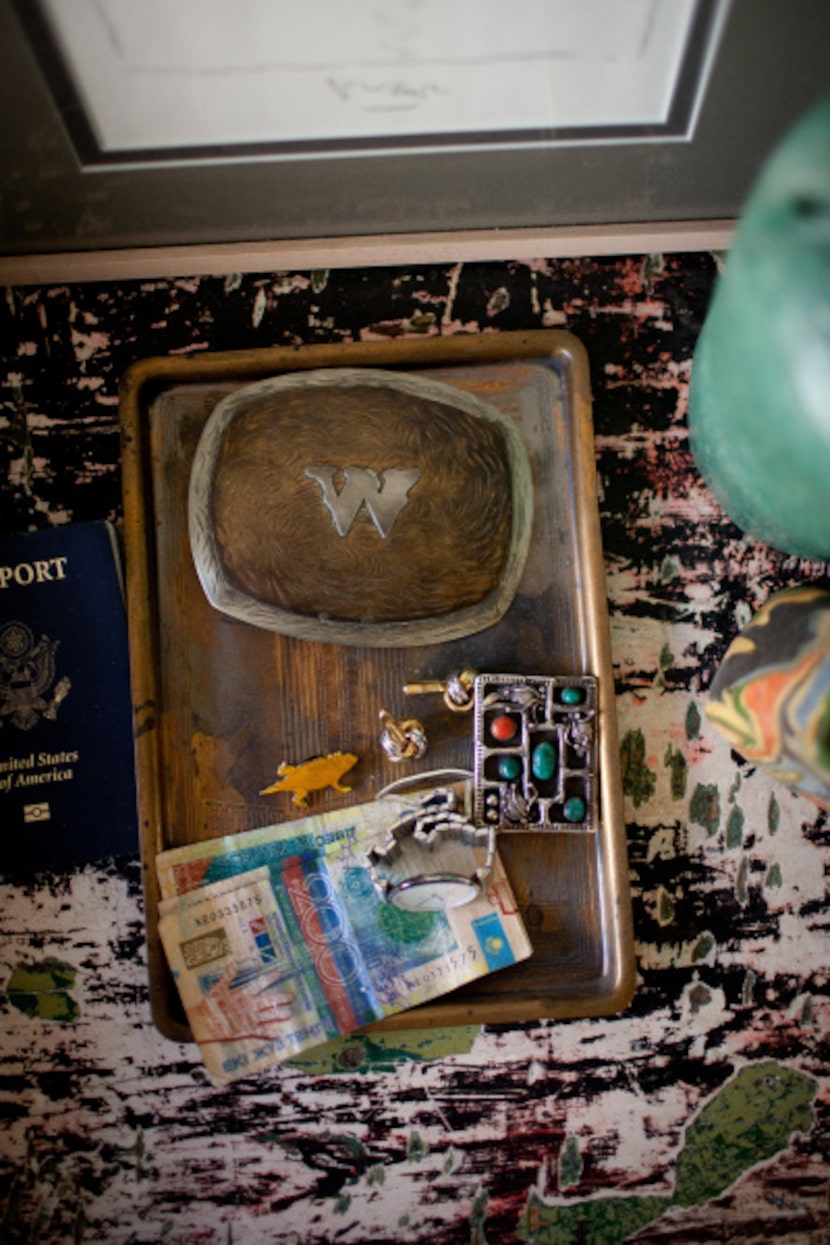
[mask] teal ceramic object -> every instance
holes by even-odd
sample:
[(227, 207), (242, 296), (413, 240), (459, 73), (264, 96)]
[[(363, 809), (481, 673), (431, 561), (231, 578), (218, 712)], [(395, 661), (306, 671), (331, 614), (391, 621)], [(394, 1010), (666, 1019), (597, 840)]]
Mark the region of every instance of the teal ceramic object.
[(695, 352), (690, 391), (689, 427), (693, 457), (719, 503), (745, 532), (791, 554), (830, 559), (830, 102), (829, 98), (796, 126), (766, 164), (746, 205)]

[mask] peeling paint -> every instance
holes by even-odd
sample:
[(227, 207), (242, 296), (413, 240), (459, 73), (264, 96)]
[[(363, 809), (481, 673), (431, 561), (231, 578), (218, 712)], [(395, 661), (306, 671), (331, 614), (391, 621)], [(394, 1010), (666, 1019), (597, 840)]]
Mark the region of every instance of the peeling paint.
[[(690, 456), (685, 416), (693, 348), (718, 269), (710, 256), (690, 254), (423, 265), (413, 269), (242, 274), (7, 291), (0, 307), (0, 472), (0, 520), (5, 530), (121, 514), (117, 382), (131, 362), (155, 354), (563, 326), (584, 343), (591, 365), (595, 447), (617, 697), (638, 972), (636, 999), (620, 1016), (361, 1035), (229, 1091), (209, 1085), (194, 1047), (163, 1039), (150, 1020), (139, 862), (44, 876), (21, 889), (0, 881), (0, 956), (5, 984), (0, 1176), (5, 1235), (46, 1245), (72, 1240), (223, 1245), (268, 1239), (291, 1245), (366, 1245), (511, 1241), (616, 1241), (638, 1230), (644, 1239), (822, 1240), (828, 1233), (825, 1139), (830, 1122), (830, 986), (827, 979), (828, 819), (812, 805), (734, 757), (701, 719), (701, 706), (734, 627), (775, 589), (806, 580), (830, 583), (828, 567), (781, 555), (736, 533), (701, 482)], [(50, 960), (76, 969), (69, 995), (79, 1010), (44, 1020), (15, 1005), (8, 988), (17, 969)], [(739, 1078), (746, 1068), (777, 1078), (780, 1095), (764, 1099)], [(803, 1088), (788, 1075), (809, 1075), (818, 1088), (809, 1108), (799, 1097)], [(40, 991), (11, 991), (37, 1011)]]

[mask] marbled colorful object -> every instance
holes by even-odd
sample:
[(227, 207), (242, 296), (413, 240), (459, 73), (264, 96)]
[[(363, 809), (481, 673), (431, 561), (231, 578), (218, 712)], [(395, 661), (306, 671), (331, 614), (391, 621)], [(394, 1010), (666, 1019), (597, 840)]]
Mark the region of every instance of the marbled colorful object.
[(759, 765), (786, 785), (830, 808), (830, 591), (816, 586), (787, 589), (772, 596), (731, 644), (711, 686), (706, 715), (742, 757)]

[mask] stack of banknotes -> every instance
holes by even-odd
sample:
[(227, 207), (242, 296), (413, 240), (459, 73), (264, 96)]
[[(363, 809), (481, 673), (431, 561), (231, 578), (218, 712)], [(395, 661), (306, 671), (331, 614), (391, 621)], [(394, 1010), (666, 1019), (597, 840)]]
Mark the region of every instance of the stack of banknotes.
[[(157, 856), (160, 938), (208, 1073), (219, 1083), (249, 1076), (309, 1048), (456, 989), (463, 984), (529, 957), (532, 949), (499, 858), (487, 893), (460, 907), (437, 912), (408, 912), (385, 902), (376, 892), (366, 861), (366, 852), (412, 804), (412, 797), (391, 796), (378, 801), (172, 849)], [(440, 865), (473, 872), (480, 850), (458, 843), (446, 845), (457, 859)]]

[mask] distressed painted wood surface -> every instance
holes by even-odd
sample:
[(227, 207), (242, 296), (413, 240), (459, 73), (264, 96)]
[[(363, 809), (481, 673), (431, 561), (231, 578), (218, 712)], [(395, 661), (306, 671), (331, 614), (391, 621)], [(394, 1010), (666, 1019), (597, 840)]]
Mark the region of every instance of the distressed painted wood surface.
[(829, 818), (735, 757), (702, 718), (704, 694), (730, 639), (773, 590), (800, 582), (830, 583), (827, 566), (786, 557), (743, 537), (714, 504), (689, 458), (685, 419), (691, 353), (711, 292), (717, 260), (701, 255), (276, 274), (8, 290), (0, 314), (0, 532), (120, 514), (117, 381), (130, 361), (153, 354), (396, 335), (565, 326), (583, 340), (591, 357), (601, 506), (617, 688), (639, 971), (639, 992), (625, 1014), (611, 1019), (358, 1037), (231, 1090), (210, 1086), (194, 1049), (161, 1039), (148, 1018), (139, 861), (130, 859), (0, 886), (0, 1241), (316, 1245), (323, 1242), (598, 1242), (782, 1241), (805, 1245), (827, 1241), (830, 1134)]

